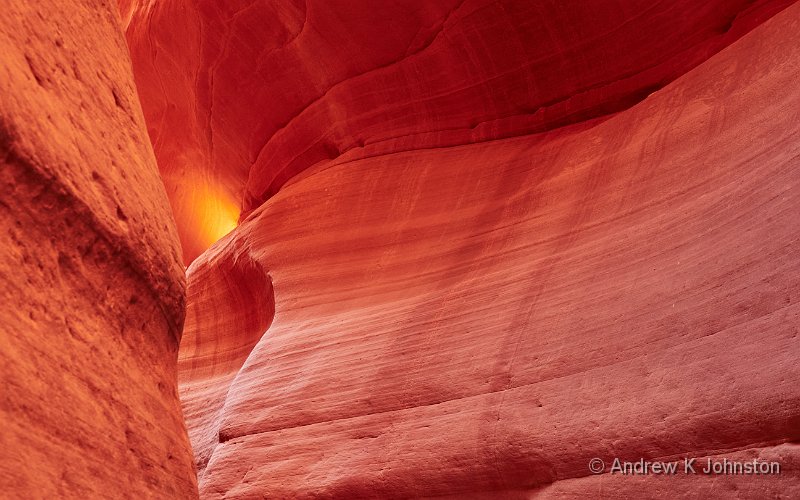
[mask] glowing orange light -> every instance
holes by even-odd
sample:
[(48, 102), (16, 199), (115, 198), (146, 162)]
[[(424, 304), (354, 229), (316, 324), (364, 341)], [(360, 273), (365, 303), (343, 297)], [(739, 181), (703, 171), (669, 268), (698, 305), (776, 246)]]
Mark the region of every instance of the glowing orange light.
[(240, 213), (238, 198), (222, 185), (203, 179), (191, 179), (189, 183), (184, 179), (168, 178), (165, 181), (177, 226), (183, 252), (184, 262), (187, 266), (199, 255), (221, 238), (237, 227)]
[(237, 226), (239, 214), (239, 207), (229, 194), (218, 188), (206, 185), (194, 192), (193, 218), (198, 226), (198, 236), (207, 248), (231, 231)]

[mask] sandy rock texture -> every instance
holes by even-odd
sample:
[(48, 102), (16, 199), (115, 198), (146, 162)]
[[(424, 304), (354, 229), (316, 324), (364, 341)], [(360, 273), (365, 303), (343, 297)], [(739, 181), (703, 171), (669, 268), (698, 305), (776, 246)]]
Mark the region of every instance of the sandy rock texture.
[(492, 0), (401, 0), (377, 4), (372, 0), (228, 0), (122, 0), (121, 7), (148, 129), (178, 224), (187, 264), (235, 225), (241, 211), (246, 216), (298, 174), (315, 165), (409, 150), (459, 145), (543, 131), (624, 109), (681, 75), (792, 1), (788, 0), (726, 0), (653, 2), (649, 0), (568, 0), (564, 1)]
[[(679, 3), (619, 2), (606, 20), (595, 2), (466, 2), (397, 4), (352, 14), (343, 2), (197, 3), (177, 17), (180, 1), (130, 7), (128, 33), (150, 130), (167, 184), (173, 175), (191, 191), (193, 175), (242, 199), (246, 218), (235, 230), (200, 256), (189, 269), (187, 317), (179, 363), (181, 391), (204, 498), (529, 497), (637, 498), (799, 496), (800, 387), (797, 277), (800, 273), (800, 38), (800, 4), (778, 11), (777, 3), (706, 2), (707, 11)], [(782, 474), (771, 476), (628, 476), (589, 473), (589, 459), (681, 459), (685, 457), (766, 458), (782, 463)], [(190, 114), (184, 137), (168, 137), (167, 129)], [(370, 37), (406, 40), (399, 48), (362, 42)], [(182, 60), (171, 55), (179, 40), (195, 43)], [(177, 219), (182, 220), (178, 191), (171, 192)], [(748, 18), (752, 32), (730, 35)], [(175, 40), (158, 26), (175, 22)], [(176, 160), (179, 150), (194, 161)]]
[(176, 371), (177, 350), (184, 319), (184, 274), (177, 235), (144, 124), (116, 4), (103, 0), (7, 0), (0, 9), (0, 231), (3, 248), (0, 254), (0, 401), (0, 498), (197, 498), (197, 486), (191, 452), (177, 396)]

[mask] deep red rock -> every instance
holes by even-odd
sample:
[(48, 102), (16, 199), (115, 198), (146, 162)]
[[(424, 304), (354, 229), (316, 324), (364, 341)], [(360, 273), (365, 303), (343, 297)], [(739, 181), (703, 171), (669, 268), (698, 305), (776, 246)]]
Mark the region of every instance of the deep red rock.
[(234, 226), (241, 210), (246, 216), (294, 176), (312, 167), (401, 151), (473, 143), (543, 131), (624, 109), (698, 64), (791, 1), (787, 0), (731, 0), (654, 2), (642, 0), (618, 2), (576, 0), (556, 2), (457, 0), (383, 2), (378, 9), (372, 0), (343, 0), (267, 2), (194, 0), (126, 1), (121, 2), (137, 83), (154, 148), (178, 224), (187, 263)]
[[(205, 2), (177, 20), (168, 3), (147, 12), (151, 24), (132, 22), (128, 35), (136, 62), (144, 58), (149, 28), (165, 51), (136, 70), (151, 118), (150, 130), (166, 176), (189, 181), (191, 168), (244, 199), (247, 220), (197, 259), (189, 270), (189, 303), (180, 361), (181, 392), (200, 471), (201, 495), (208, 498), (507, 497), (587, 497), (630, 498), (799, 496), (797, 441), (800, 437), (800, 373), (797, 368), (800, 178), (795, 162), (800, 155), (800, 41), (800, 6), (790, 7), (679, 78), (671, 81), (775, 10), (778, 4), (711, 3), (706, 12), (673, 2), (602, 14), (595, 4), (466, 3), (458, 6), (348, 10), (344, 5), (312, 6), (304, 14), (286, 4), (258, 4), (220, 16)], [(589, 459), (677, 459), (685, 456), (777, 459), (784, 468), (779, 476), (635, 477), (589, 473)], [(158, 66), (170, 83), (199, 117), (176, 143), (159, 133), (184, 114), (149, 83)], [(175, 59), (162, 28), (168, 19), (181, 24), (177, 34), (207, 21), (193, 61)], [(187, 77), (184, 65), (202, 69), (209, 59), (217, 69)], [(178, 162), (168, 148), (196, 155), (197, 163)], [(214, 154), (203, 140), (192, 133), (213, 130)], [(176, 207), (185, 235), (193, 230)], [(403, 40), (398, 46), (364, 40)], [(655, 87), (664, 87), (624, 111)], [(239, 92), (223, 90), (237, 80)]]

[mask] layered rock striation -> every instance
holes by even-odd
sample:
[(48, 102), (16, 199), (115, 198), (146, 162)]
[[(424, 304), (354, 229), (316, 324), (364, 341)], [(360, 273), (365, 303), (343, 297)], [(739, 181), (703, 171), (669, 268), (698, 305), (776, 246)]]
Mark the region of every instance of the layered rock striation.
[[(121, 2), (148, 130), (190, 262), (216, 237), (241, 223), (189, 267), (187, 314), (179, 361), (181, 395), (199, 472), (200, 493), (207, 498), (605, 497), (628, 498), (800, 496), (797, 441), (800, 436), (800, 372), (797, 368), (800, 178), (796, 166), (800, 151), (800, 42), (800, 7), (789, 2), (482, 2), (396, 2), (376, 8), (368, 2), (215, 2)], [(590, 459), (622, 460), (759, 459), (781, 463), (781, 474), (762, 476), (630, 476), (590, 473)]]
[(315, 166), (402, 151), (467, 144), (549, 130), (624, 109), (678, 77), (792, 1), (788, 0), (732, 0), (652, 2), (648, 0), (540, 2), (505, 0), (455, 0), (383, 2), (379, 7), (369, 0), (250, 1), (167, 0), (148, 2), (126, 0), (120, 2), (139, 92), (153, 145), (178, 224), (187, 264), (221, 236), (279, 190), (287, 181)]

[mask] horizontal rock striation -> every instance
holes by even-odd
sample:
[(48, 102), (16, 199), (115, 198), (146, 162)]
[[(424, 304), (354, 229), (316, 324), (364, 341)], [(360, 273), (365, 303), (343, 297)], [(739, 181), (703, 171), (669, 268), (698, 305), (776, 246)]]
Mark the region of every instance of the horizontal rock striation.
[[(197, 397), (184, 399), (184, 411), (199, 468), (204, 468), (218, 439), (219, 428), (217, 421), (229, 384), (265, 331), (271, 325), (275, 309), (271, 278), (258, 263), (254, 262), (244, 252), (230, 251), (213, 257), (210, 251), (206, 256), (208, 265), (190, 269), (193, 276), (187, 291), (188, 308), (179, 364), (180, 381), (185, 389), (190, 386)], [(214, 323), (213, 333), (204, 329)]]
[[(258, 3), (221, 18), (226, 37), (197, 20), (215, 9), (201, 3), (179, 22), (207, 27), (194, 58), (212, 51), (218, 71), (200, 72), (194, 84), (208, 94), (197, 126), (214, 133), (215, 153), (195, 167), (244, 188), (246, 221), (196, 260), (189, 271), (189, 314), (181, 351), (181, 391), (200, 470), (200, 492), (205, 498), (550, 497), (799, 496), (797, 441), (800, 437), (800, 372), (797, 368), (800, 178), (796, 165), (800, 154), (800, 42), (800, 6), (789, 7), (676, 80), (667, 82), (721, 46), (743, 17), (754, 20), (777, 4), (707, 3), (708, 12), (670, 2), (617, 10), (609, 21), (592, 1), (578, 5), (468, 2), (404, 10), (401, 4), (356, 16), (334, 6)], [(777, 460), (784, 469), (775, 476), (626, 476), (589, 473), (589, 459), (681, 459), (685, 456)], [(242, 89), (261, 89), (247, 103), (260, 113), (240, 113), (224, 81), (246, 73), (265, 76)], [(182, 63), (162, 54), (136, 70), (145, 102), (171, 102), (147, 83), (160, 62)], [(134, 53), (149, 28), (157, 34), (174, 2), (146, 11), (152, 23), (128, 27)], [(163, 159), (170, 141), (157, 134), (181, 112), (173, 107), (149, 125)], [(481, 125), (516, 114), (520, 101), (535, 108), (525, 126)], [(362, 43), (379, 24), (381, 37), (406, 40), (400, 50)], [(445, 128), (461, 129), (465, 122), (479, 132), (447, 141)], [(246, 44), (259, 58), (233, 58)], [(391, 15), (401, 21), (381, 25), (370, 16)], [(246, 38), (262, 33), (283, 33), (268, 40)], [(400, 11), (416, 19), (408, 33)], [(347, 33), (362, 51), (341, 44)], [(263, 11), (276, 31), (262, 30)], [(167, 179), (180, 166), (166, 160)], [(620, 110), (651, 91), (665, 85), (628, 109)], [(346, 152), (355, 139), (361, 152)]]
[(729, 0), (653, 2), (649, 0), (540, 2), (536, 1), (452, 0), (383, 2), (379, 9), (369, 0), (247, 1), (167, 0), (148, 2), (121, 0), (138, 89), (154, 148), (178, 224), (187, 264), (234, 226), (240, 210), (243, 219), (291, 179), (315, 166), (324, 168), (331, 163), (401, 151), (466, 144), (550, 130), (624, 109), (676, 78), (788, 4), (789, 0)]

